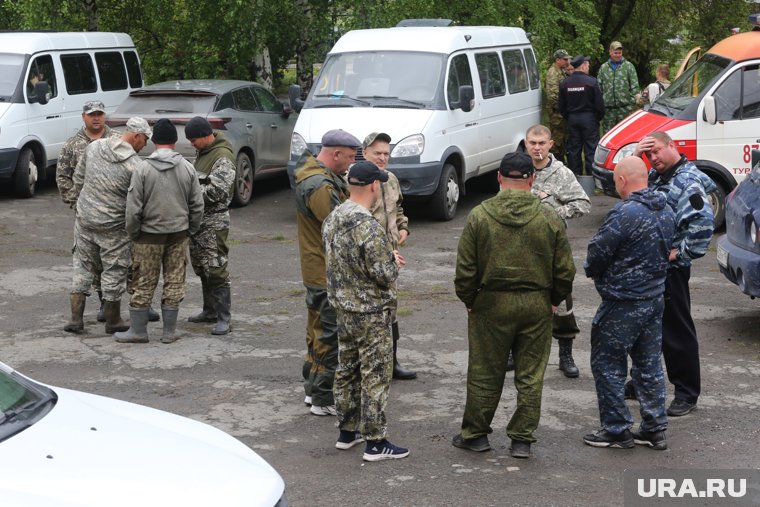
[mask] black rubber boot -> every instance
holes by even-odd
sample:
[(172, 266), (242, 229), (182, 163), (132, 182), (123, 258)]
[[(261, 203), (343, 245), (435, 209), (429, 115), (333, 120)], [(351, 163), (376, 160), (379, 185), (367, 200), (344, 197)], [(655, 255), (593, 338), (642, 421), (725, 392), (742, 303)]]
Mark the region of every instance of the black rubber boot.
[(104, 322), (106, 321), (105, 314), (105, 306), (102, 291), (98, 290), (97, 293), (99, 300), (100, 304), (98, 312), (96, 317), (98, 322)]
[(148, 318), (149, 322), (156, 322), (160, 320), (160, 315), (150, 306), (148, 309)]
[(202, 287), (203, 307), (202, 311), (198, 314), (188, 317), (189, 322), (198, 323), (217, 322), (217, 313), (214, 307), (214, 299), (207, 287), (207, 283), (202, 279)]
[(217, 335), (226, 335), (232, 330), (231, 321), (231, 291), (229, 287), (221, 287), (213, 290), (213, 295), (215, 302), (215, 308), (217, 317), (216, 324), (210, 334)]
[(120, 313), (120, 308), (121, 300), (116, 301), (105, 301), (104, 305), (105, 307), (105, 318), (106, 316), (105, 330), (106, 334), (111, 334), (126, 331), (131, 327), (122, 320)]
[(178, 308), (165, 305), (162, 305), (163, 329), (163, 334), (160, 342), (167, 344), (172, 343), (180, 337), (175, 334), (178, 312)]
[(118, 332), (114, 334), (114, 341), (121, 343), (146, 343), (150, 340), (147, 331), (147, 324), (149, 315), (148, 308), (129, 308), (130, 318), (130, 327), (124, 332)]
[(397, 358), (397, 345), (400, 335), (398, 327), (398, 322), (394, 322), (392, 325), (393, 347), (393, 379), (406, 380), (417, 379), (417, 373), (413, 371), (405, 369), (399, 365)]
[(563, 338), (558, 339), (559, 345), (559, 368), (567, 378), (575, 378), (579, 376), (579, 370), (576, 366), (572, 354), (572, 347), (573, 339)]
[(83, 316), (85, 305), (86, 295), (82, 293), (70, 293), (71, 319), (64, 327), (64, 331), (79, 334), (84, 333), (84, 325)]

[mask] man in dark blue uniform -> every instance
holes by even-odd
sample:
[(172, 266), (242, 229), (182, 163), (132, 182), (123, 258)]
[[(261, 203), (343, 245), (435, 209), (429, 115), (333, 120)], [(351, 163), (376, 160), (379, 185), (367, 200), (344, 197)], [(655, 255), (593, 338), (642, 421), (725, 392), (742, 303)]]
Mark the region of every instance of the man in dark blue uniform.
[(568, 136), (566, 145), (569, 168), (577, 175), (583, 174), (582, 151), (585, 157), (586, 174), (591, 175), (594, 153), (599, 140), (599, 123), (605, 112), (601, 90), (596, 79), (588, 75), (590, 58), (585, 56), (577, 56), (570, 62), (575, 71), (560, 84), (559, 99), (559, 108), (562, 115), (567, 121), (567, 128)]

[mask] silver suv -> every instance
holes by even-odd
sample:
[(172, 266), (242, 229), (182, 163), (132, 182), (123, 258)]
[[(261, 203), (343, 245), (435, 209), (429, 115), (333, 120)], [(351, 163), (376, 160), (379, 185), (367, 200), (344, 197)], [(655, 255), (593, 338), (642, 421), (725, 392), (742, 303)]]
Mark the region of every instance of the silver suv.
[[(196, 152), (184, 135), (184, 125), (194, 116), (204, 116), (215, 129), (223, 131), (232, 146), (236, 158), (237, 174), (234, 187), (232, 206), (245, 206), (250, 201), (254, 180), (285, 172), (289, 156), (290, 142), (297, 115), (293, 113), (289, 106), (282, 103), (266, 88), (254, 82), (231, 80), (182, 80), (153, 84), (130, 93), (128, 97), (108, 119), (108, 124), (118, 129), (123, 127), (131, 116), (141, 116), (151, 124), (161, 118), (168, 118), (178, 127), (177, 151), (190, 160), (194, 160)], [(150, 143), (140, 155), (148, 155), (153, 148)]]

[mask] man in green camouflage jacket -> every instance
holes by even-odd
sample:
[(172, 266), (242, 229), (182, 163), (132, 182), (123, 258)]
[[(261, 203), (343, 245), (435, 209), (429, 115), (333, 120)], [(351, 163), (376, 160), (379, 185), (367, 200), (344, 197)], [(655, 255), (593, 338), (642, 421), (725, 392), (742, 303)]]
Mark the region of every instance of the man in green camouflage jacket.
[(565, 153), (564, 149), (566, 134), (566, 124), (558, 106), (560, 83), (565, 79), (566, 75), (565, 70), (569, 64), (571, 58), (568, 52), (563, 49), (558, 49), (553, 53), (554, 62), (547, 71), (544, 80), (545, 93), (546, 99), (544, 103), (544, 108), (548, 121), (554, 143), (551, 152), (560, 160), (565, 161)]
[(619, 41), (613, 41), (609, 48), (610, 59), (600, 67), (597, 78), (602, 91), (605, 110), (605, 114), (601, 123), (602, 133), (608, 131), (632, 112), (636, 105), (636, 96), (639, 90), (639, 84), (637, 75), (634, 65), (623, 58), (623, 47)]

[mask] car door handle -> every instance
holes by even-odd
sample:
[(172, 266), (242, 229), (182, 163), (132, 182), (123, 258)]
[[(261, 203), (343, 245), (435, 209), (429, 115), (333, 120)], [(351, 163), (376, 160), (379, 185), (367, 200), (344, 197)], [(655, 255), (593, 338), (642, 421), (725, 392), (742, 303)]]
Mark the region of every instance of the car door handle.
[(52, 115), (50, 116), (46, 116), (46, 119), (52, 119), (59, 118), (62, 116), (60, 115)]
[(275, 129), (279, 128), (278, 127), (278, 125), (273, 123), (270, 126), (270, 128)]
[(249, 123), (246, 123), (246, 128), (250, 129), (253, 128), (253, 124)]
[(469, 127), (476, 126), (477, 124), (477, 122), (469, 122), (471, 123), (467, 123), (466, 122), (465, 127)]

